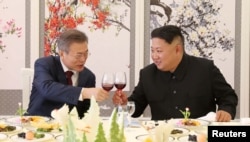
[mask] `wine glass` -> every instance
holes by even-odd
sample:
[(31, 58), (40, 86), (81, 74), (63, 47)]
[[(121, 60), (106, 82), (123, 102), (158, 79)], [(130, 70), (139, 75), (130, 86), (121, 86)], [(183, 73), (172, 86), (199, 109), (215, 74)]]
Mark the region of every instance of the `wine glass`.
[[(126, 85), (126, 76), (125, 72), (116, 72), (115, 75), (115, 80), (114, 84), (115, 86), (118, 90), (119, 96), (120, 94), (123, 88), (124, 89)], [(121, 105), (119, 104), (118, 103), (117, 110), (118, 108), (118, 113), (123, 110)]]
[(126, 76), (125, 72), (117, 72), (115, 75), (115, 83), (114, 81), (115, 87), (119, 90), (117, 91), (122, 91), (122, 89), (124, 89), (126, 85)]
[(114, 84), (114, 75), (111, 73), (104, 73), (102, 79), (102, 88), (107, 91), (109, 91), (113, 88)]
[(135, 111), (135, 105), (134, 101), (128, 101), (127, 104), (127, 109), (126, 107), (127, 111), (127, 115), (128, 123), (128, 128), (130, 126), (132, 121), (132, 117), (131, 117)]

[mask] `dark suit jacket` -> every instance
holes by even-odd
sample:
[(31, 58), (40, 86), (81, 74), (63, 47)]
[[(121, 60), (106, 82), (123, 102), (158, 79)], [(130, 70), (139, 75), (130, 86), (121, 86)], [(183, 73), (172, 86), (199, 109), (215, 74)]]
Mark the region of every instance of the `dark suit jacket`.
[(180, 109), (184, 111), (187, 106), (190, 110), (191, 114), (190, 118), (195, 118), (200, 117), (205, 115), (211, 111), (216, 111), (216, 103), (219, 110), (224, 110), (230, 113), (233, 119), (235, 117), (236, 109), (237, 104), (238, 100), (236, 93), (226, 81), (218, 68), (214, 65), (213, 61), (205, 59), (187, 55), (185, 54), (181, 62), (178, 66), (174, 73), (165, 72), (158, 70), (155, 64), (149, 65), (140, 71), (139, 83), (135, 88), (132, 94), (128, 99), (130, 100), (134, 100), (136, 104), (136, 110), (133, 116), (136, 117), (141, 116), (148, 104), (150, 107), (153, 120), (161, 120), (173, 118), (183, 118), (183, 116), (180, 111)]
[(79, 97), (82, 88), (95, 87), (95, 76), (89, 69), (85, 67), (83, 71), (79, 73), (78, 82), (78, 86), (74, 87), (67, 85), (66, 75), (65, 74), (62, 66), (60, 60), (59, 56), (49, 56), (38, 59), (35, 63), (35, 71), (32, 89), (30, 99), (29, 106), (27, 111), (29, 115), (51, 116), (51, 111), (55, 109), (59, 109), (61, 107), (65, 104), (73, 105), (77, 106), (77, 110), (80, 117), (82, 117), (83, 113), (87, 111), (90, 105), (90, 99), (84, 99), (84, 101), (78, 101)]

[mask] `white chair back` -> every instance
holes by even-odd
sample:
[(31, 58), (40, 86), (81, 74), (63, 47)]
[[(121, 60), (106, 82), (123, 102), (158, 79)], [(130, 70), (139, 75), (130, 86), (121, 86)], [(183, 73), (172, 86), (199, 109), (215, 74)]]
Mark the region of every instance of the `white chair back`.
[(27, 110), (29, 102), (32, 86), (33, 79), (34, 75), (34, 69), (30, 68), (23, 68), (21, 69), (22, 81), (22, 101), (23, 109)]

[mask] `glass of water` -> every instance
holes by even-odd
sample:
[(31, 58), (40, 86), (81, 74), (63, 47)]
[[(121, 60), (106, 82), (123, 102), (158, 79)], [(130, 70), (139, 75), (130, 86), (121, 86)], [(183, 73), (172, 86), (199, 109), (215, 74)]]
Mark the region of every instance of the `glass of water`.
[(134, 101), (128, 101), (127, 104), (127, 114), (128, 112), (127, 116), (128, 122), (128, 127), (131, 126), (132, 119), (131, 115), (132, 116), (135, 111), (135, 105)]

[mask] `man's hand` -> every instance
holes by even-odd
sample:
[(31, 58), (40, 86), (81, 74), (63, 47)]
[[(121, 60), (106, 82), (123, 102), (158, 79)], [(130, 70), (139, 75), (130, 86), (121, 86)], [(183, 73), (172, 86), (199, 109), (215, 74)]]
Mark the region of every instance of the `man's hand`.
[(82, 93), (82, 98), (85, 99), (90, 99), (93, 95), (95, 98), (97, 102), (98, 100), (98, 102), (106, 100), (109, 96), (109, 93), (103, 89), (101, 88), (84, 88), (83, 92)]
[(219, 122), (229, 122), (232, 118), (230, 114), (230, 113), (227, 112), (222, 110), (220, 110), (216, 112), (216, 121)]
[(119, 91), (117, 90), (114, 94), (112, 99), (114, 104), (116, 105), (120, 104), (121, 105), (126, 105), (127, 103), (127, 98), (126, 94), (121, 91)]

